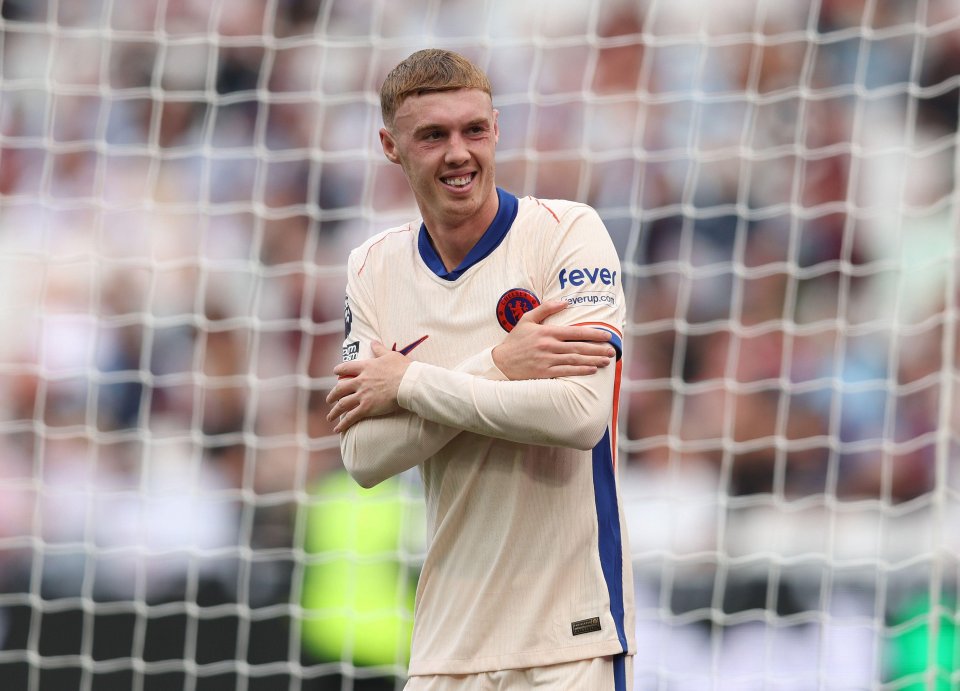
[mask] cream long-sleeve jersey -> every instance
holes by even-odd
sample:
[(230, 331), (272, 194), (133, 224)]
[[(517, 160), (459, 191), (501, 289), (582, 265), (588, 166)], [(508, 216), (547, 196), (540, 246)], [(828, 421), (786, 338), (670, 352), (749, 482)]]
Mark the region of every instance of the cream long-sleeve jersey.
[[(496, 220), (460, 266), (449, 272), (437, 256), (421, 221), (381, 232), (352, 252), (349, 258), (343, 360), (371, 357), (372, 340), (401, 351), (413, 360), (399, 387), (400, 412), (359, 421), (341, 436), (344, 465), (360, 484), (367, 486), (418, 465), (425, 488), (428, 549), (418, 584), (409, 674), (459, 674), (541, 666), (633, 651), (632, 572), (616, 473), (616, 421), (625, 305), (619, 261), (605, 226), (592, 208), (575, 202), (515, 197), (500, 189)], [(611, 332), (618, 363), (589, 376), (509, 382), (494, 365), (491, 352), (526, 310), (553, 298), (566, 300), (569, 307), (550, 318), (557, 323), (589, 325)]]

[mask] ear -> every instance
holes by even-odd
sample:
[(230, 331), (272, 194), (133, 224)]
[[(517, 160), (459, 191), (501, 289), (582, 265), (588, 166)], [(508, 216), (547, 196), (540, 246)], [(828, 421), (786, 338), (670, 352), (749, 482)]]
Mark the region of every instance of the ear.
[(380, 129), (379, 134), (381, 144), (385, 157), (390, 161), (394, 163), (399, 163), (400, 161), (397, 152), (397, 145), (392, 135), (386, 127)]
[(495, 143), (499, 142), (499, 125), (498, 121), (499, 115), (499, 111), (495, 109), (493, 111), (493, 131)]

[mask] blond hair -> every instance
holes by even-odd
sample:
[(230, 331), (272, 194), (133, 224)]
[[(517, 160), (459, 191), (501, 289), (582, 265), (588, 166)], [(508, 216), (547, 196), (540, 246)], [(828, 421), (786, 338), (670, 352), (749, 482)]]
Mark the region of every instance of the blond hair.
[(423, 93), (464, 89), (480, 89), (492, 97), (492, 87), (486, 74), (472, 62), (460, 54), (451, 51), (439, 49), (424, 49), (412, 54), (393, 68), (384, 81), (380, 90), (381, 111), (384, 123), (388, 128), (392, 127), (396, 111), (407, 97)]

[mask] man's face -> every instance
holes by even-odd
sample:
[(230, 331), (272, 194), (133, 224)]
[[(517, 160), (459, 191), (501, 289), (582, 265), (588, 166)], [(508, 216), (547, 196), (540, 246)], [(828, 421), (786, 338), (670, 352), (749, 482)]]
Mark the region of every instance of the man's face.
[(497, 112), (493, 109), (490, 97), (484, 92), (474, 88), (453, 91), (433, 92), (408, 97), (397, 110), (392, 129), (381, 129), (380, 136), (384, 152), (388, 159), (401, 165), (411, 186), (428, 227), (432, 222), (455, 227), (475, 215), (487, 204), (496, 204), (494, 155), (498, 136)]

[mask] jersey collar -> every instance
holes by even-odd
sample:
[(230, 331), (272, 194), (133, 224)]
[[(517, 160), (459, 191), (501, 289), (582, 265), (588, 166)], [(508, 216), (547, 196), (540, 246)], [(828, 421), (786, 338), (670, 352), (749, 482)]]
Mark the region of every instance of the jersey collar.
[(498, 211), (492, 223), (458, 266), (452, 270), (448, 271), (430, 241), (425, 224), (421, 224), (418, 240), (418, 249), (421, 257), (429, 269), (440, 278), (450, 281), (456, 280), (468, 269), (489, 255), (503, 240), (516, 217), (519, 205), (517, 197), (497, 187), (499, 203)]

